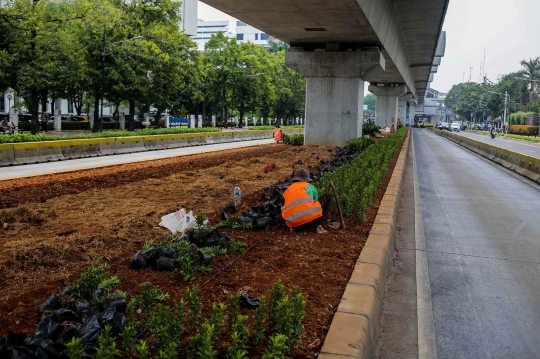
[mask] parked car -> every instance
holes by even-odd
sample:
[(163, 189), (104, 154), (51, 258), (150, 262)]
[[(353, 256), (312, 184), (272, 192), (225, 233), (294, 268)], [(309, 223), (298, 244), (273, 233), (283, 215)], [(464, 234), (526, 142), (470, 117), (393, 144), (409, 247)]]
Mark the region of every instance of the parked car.
[(452, 124), (450, 126), (451, 131), (455, 131), (459, 132), (460, 130), (460, 126), (458, 122), (452, 122)]
[(103, 123), (117, 123), (117, 121), (114, 117), (110, 116), (103, 116), (103, 118), (99, 118), (97, 121), (97, 123), (100, 123), (101, 121), (101, 119), (103, 119)]
[(442, 130), (450, 130), (450, 124), (447, 122), (441, 122), (439, 128)]

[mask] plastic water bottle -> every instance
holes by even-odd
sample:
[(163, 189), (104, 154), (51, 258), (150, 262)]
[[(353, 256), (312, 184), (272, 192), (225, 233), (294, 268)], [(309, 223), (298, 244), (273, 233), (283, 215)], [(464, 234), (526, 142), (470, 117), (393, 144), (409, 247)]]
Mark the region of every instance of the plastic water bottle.
[(237, 184), (234, 189), (234, 206), (237, 207), (241, 204), (241, 191), (239, 185)]

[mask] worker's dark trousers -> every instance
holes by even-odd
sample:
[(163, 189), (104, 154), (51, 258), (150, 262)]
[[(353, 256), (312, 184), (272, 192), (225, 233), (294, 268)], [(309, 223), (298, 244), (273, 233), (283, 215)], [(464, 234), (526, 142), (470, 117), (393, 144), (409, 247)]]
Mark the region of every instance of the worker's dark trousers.
[(309, 231), (316, 231), (317, 226), (320, 225), (326, 224), (327, 219), (332, 209), (333, 202), (331, 196), (327, 194), (323, 194), (318, 200), (322, 208), (323, 216), (316, 219), (311, 222), (305, 224), (294, 228), (295, 230), (302, 231), (304, 230)]

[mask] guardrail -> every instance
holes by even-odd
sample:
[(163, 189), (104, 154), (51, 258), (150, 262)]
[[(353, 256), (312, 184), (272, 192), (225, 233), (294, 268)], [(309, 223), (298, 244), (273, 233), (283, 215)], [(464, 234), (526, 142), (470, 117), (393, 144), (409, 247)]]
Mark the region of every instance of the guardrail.
[[(131, 153), (145, 151), (162, 150), (193, 146), (242, 141), (269, 139), (273, 137), (272, 131), (251, 131), (197, 133), (143, 136), (99, 138), (89, 139), (64, 140), (0, 144), (0, 166), (10, 166), (92, 157)], [(303, 129), (285, 130), (284, 133), (289, 134), (303, 133)]]
[(466, 137), (454, 134), (450, 132), (437, 130), (432, 130), (437, 134), (450, 140), (482, 156), (530, 179), (540, 184), (540, 159), (517, 152), (502, 148)]

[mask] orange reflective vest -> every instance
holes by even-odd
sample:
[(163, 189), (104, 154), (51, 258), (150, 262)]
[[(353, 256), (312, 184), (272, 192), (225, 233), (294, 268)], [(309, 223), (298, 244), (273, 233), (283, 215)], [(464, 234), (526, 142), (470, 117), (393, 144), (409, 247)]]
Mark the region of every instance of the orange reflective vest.
[(276, 141), (282, 141), (283, 139), (283, 134), (281, 128), (276, 128), (273, 133), (275, 142)]
[(284, 205), (281, 209), (283, 218), (289, 227), (296, 227), (305, 224), (323, 216), (321, 204), (306, 193), (307, 182), (295, 182), (283, 194), (285, 201)]

